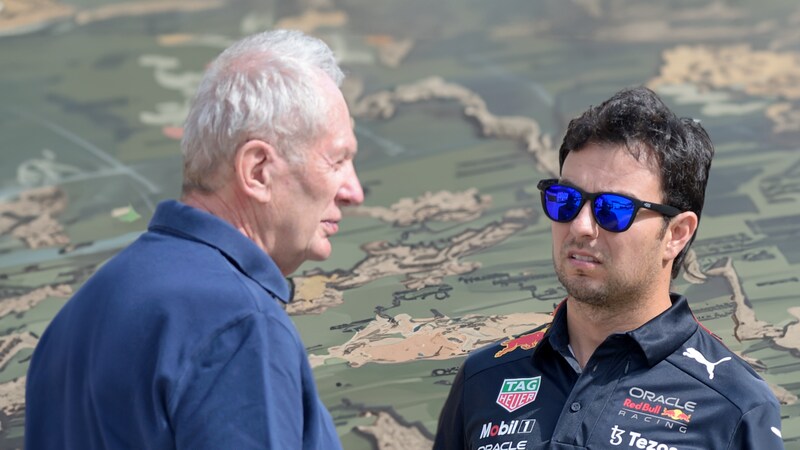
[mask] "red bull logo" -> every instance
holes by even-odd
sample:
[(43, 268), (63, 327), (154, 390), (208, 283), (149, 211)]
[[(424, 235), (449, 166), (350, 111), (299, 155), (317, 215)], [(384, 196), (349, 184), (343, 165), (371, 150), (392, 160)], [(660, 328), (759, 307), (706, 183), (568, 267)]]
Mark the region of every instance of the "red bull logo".
[(689, 424), (691, 418), (691, 414), (688, 415), (679, 409), (669, 409), (665, 408), (661, 415), (668, 417), (676, 421), (681, 421)]
[(527, 334), (511, 339), (505, 341), (501, 343), (504, 348), (496, 353), (494, 357), (498, 358), (519, 348), (523, 350), (529, 350), (535, 348), (543, 338), (548, 327), (545, 327), (544, 329)]

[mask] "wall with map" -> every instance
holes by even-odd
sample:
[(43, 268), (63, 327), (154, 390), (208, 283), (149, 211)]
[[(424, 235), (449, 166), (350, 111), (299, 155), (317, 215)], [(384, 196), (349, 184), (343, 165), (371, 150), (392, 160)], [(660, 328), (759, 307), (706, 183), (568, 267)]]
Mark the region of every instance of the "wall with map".
[(536, 180), (557, 173), (556, 151), (569, 118), (626, 86), (644, 84), (656, 90), (680, 115), (701, 119), (717, 148), (700, 233), (675, 290), (687, 295), (698, 318), (765, 378), (781, 401), (786, 448), (800, 448), (800, 111), (800, 6), (793, 0), (677, 0), (654, 2), (627, 0), (263, 0), (0, 0), (0, 448), (22, 447), (25, 373), (32, 350), (49, 320), (96, 268), (143, 232), (157, 202), (179, 195), (181, 162), (178, 146), (187, 105), (205, 65), (223, 48), (245, 34), (273, 28), (298, 28), (324, 39), (335, 51), (349, 76), (343, 88), (355, 119), (359, 148), (357, 167), (366, 191), (365, 205), (346, 212), (330, 261), (306, 264), (294, 276), (298, 296), (289, 311), (306, 343), (322, 398), (331, 411), (346, 449), (429, 448), (439, 412), (456, 371), (470, 350), (539, 325), (566, 294), (553, 274), (549, 223), (539, 209)]

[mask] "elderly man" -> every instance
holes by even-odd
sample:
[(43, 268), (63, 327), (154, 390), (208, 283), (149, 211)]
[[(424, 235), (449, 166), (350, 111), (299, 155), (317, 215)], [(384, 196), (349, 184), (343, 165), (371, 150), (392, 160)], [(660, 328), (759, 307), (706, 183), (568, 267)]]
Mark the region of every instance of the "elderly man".
[(651, 90), (640, 88), (624, 90), (570, 122), (560, 150), (560, 178), (539, 181), (544, 214), (552, 221), (554, 270), (569, 295), (556, 310), (551, 322), (513, 339), (484, 348), (469, 356), (457, 375), (440, 418), (435, 449), (659, 449), (782, 449), (779, 405), (764, 380), (694, 319), (685, 296), (670, 293), (671, 281), (677, 274), (699, 224), (713, 151), (711, 140), (697, 121), (676, 117)]
[(145, 234), (99, 269), (61, 310), (41, 338), (30, 363), (26, 395), (26, 449), (56, 448), (223, 449), (336, 449), (341, 447), (330, 416), (318, 397), (303, 343), (283, 307), (292, 294), (285, 277), (307, 260), (323, 260), (331, 254), (330, 236), (337, 232), (342, 206), (361, 204), (364, 195), (354, 168), (356, 142), (348, 109), (338, 88), (343, 76), (326, 44), (295, 31), (274, 31), (251, 36), (226, 49), (209, 67), (190, 109), (183, 136), (184, 178), (182, 200), (160, 203)]

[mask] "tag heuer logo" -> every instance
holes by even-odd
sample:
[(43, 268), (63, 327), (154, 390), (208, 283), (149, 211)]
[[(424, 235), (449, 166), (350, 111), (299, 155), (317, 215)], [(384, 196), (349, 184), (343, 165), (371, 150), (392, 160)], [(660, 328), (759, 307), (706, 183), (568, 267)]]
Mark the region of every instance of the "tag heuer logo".
[(530, 378), (506, 379), (504, 380), (496, 402), (510, 413), (534, 401), (537, 395), (541, 381), (541, 376)]

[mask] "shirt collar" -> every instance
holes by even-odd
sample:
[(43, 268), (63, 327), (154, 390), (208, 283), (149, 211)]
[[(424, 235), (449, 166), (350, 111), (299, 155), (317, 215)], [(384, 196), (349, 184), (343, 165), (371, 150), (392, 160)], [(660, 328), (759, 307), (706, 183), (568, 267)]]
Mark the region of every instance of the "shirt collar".
[(211, 214), (174, 200), (160, 202), (148, 227), (149, 231), (158, 231), (197, 241), (217, 249), (231, 261), (243, 273), (284, 303), (288, 303), (291, 298), (291, 290), (288, 282), (269, 255), (243, 234), (227, 222)]
[[(684, 296), (676, 294), (670, 294), (672, 303), (669, 308), (648, 322), (636, 329), (622, 334), (632, 339), (639, 347), (646, 358), (647, 364), (651, 367), (676, 351), (697, 329), (699, 325), (694, 317)], [(565, 299), (555, 310), (552, 324), (543, 340), (551, 347), (563, 354), (568, 351), (567, 347), (569, 343), (566, 312), (567, 306)], [(538, 351), (544, 346), (540, 346), (536, 350)]]
[(672, 305), (664, 312), (640, 327), (625, 334), (631, 337), (638, 343), (645, 355), (648, 363), (651, 367), (676, 351), (689, 337), (695, 333), (699, 325), (691, 311), (687, 300), (684, 296), (676, 294), (670, 294)]

